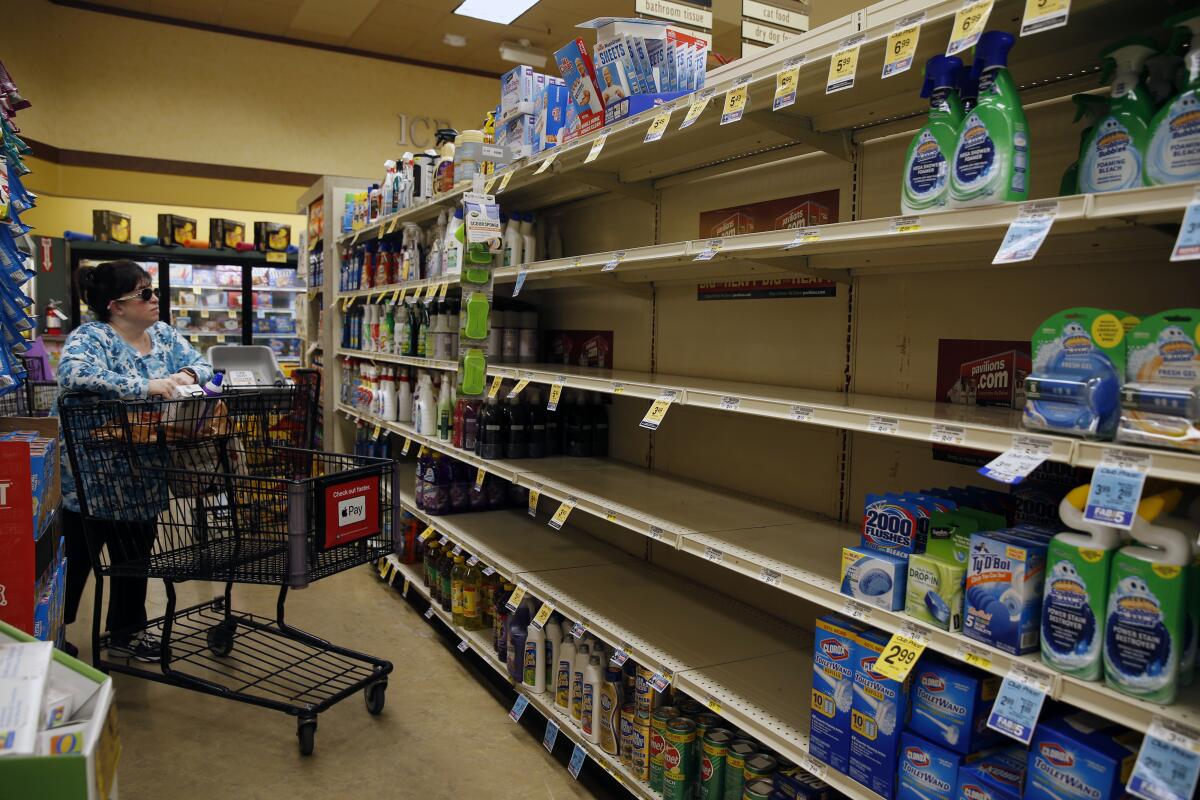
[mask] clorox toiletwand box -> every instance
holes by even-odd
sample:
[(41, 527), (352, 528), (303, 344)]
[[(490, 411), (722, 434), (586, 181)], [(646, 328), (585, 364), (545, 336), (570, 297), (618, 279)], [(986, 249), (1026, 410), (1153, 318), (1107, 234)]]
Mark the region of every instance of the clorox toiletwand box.
[(954, 800), (960, 766), (963, 760), (962, 755), (941, 747), (910, 731), (905, 731), (901, 739), (896, 798), (900, 800)]
[(908, 694), (911, 678), (900, 684), (874, 671), (875, 662), (891, 637), (871, 628), (856, 637), (853, 706), (851, 710), (849, 777), (886, 798), (894, 797), (901, 735), (908, 718)]
[(960, 767), (956, 800), (1021, 800), (1025, 780), (1028, 755), (1024, 748), (1014, 747), (989, 754), (977, 763)]
[(967, 636), (1015, 655), (1021, 655), (1038, 650), (1042, 593), (1045, 575), (1046, 542), (1020, 530), (1010, 529), (972, 534), (965, 590), (965, 618), (963, 628)]
[(966, 754), (992, 745), (1002, 739), (1001, 735), (987, 727), (986, 723), (999, 689), (1000, 678), (926, 656), (918, 664), (914, 674), (911, 702), (912, 712), (909, 727), (934, 743), (959, 753)]
[(817, 619), (813, 664), (813, 675), (811, 699), (810, 754), (816, 759), (843, 773), (847, 773), (850, 742), (850, 722), (854, 691), (854, 668), (857, 636), (863, 629), (851, 621), (833, 613)]
[(1123, 795), (1124, 787), (1132, 771), (1141, 742), (1141, 735), (1089, 713), (1077, 712), (1066, 716), (1041, 722), (1037, 727), (1029, 750), (1025, 800), (1115, 800)]

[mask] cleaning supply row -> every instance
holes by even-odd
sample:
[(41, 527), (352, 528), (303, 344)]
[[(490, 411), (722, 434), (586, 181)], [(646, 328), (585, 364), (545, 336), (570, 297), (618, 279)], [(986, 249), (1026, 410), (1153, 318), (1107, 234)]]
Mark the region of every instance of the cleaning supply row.
[[(348, 350), (442, 360), (457, 360), (460, 347), (460, 300), (455, 296), (445, 300), (401, 301), (396, 304), (369, 303), (352, 307), (343, 313), (341, 347)], [(539, 345), (538, 311), (529, 304), (497, 299), (490, 315), (490, 328), (483, 348), (490, 361), (506, 363), (534, 363), (538, 361)]]
[(9, 73), (0, 65), (0, 396), (18, 391), (28, 376), (19, 355), (29, 350), (29, 341), (23, 337), (25, 332), (35, 329), (36, 319), (26, 313), (34, 304), (22, 289), (36, 274), (32, 261), (33, 244), (29, 234), (30, 227), (21, 221), (21, 215), (36, 205), (37, 196), (24, 188), (22, 177), (32, 172), (22, 158), (32, 150), (20, 137), (14, 120), (17, 111), (28, 108), (31, 104), (21, 96)]

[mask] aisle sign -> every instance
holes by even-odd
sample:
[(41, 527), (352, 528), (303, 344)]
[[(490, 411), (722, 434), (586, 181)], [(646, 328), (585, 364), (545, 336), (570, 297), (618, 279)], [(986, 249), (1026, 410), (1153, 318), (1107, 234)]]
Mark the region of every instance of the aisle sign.
[(531, 624), (538, 628), (543, 628), (555, 610), (555, 606), (546, 601), (540, 608), (533, 618)]
[(1016, 663), (1004, 679), (992, 710), (987, 721), (987, 726), (1016, 740), (1028, 748), (1041, 710), (1053, 683), (1049, 677)]
[(557, 376), (551, 386), (548, 399), (547, 410), (552, 411), (556, 411), (563, 387), (566, 381), (565, 376)]
[(583, 162), (585, 164), (593, 162), (600, 154), (605, 144), (608, 135), (607, 131), (599, 135), (593, 142), (588, 154), (585, 158)]
[(825, 93), (830, 94), (852, 88), (854, 84), (861, 44), (866, 35), (859, 34), (843, 40), (838, 51), (831, 56), (826, 88)]
[(1052, 440), (1043, 437), (1016, 435), (1010, 448), (987, 464), (977, 470), (979, 474), (1005, 484), (1014, 485), (1022, 481), (1050, 456), (1053, 444)]
[(537, 508), (540, 495), (540, 488), (531, 488), (529, 491), (527, 508), (529, 516), (536, 517)]
[(704, 111), (715, 91), (714, 89), (704, 89), (697, 94), (695, 99), (689, 107), (684, 119), (680, 125), (679, 130), (685, 129), (695, 122)]
[(505, 607), (512, 611), (516, 611), (524, 597), (527, 591), (525, 585), (519, 584), (506, 602)]
[(580, 744), (576, 744), (572, 753), (568, 767), (568, 770), (573, 778), (577, 779), (583, 767), (587, 757), (586, 752)]
[(529, 270), (525, 269), (517, 269), (517, 282), (513, 284), (513, 291), (512, 296), (515, 297), (521, 293), (521, 289), (525, 284), (525, 279), (529, 274)]
[(624, 250), (619, 250), (614, 252), (612, 258), (604, 264), (601, 271), (604, 272), (608, 272), (614, 270), (624, 260), (626, 253)]
[(992, 264), (1004, 264), (1032, 260), (1036, 255), (1047, 236), (1058, 211), (1058, 201), (1041, 201), (1021, 204), (1017, 215), (1009, 226)]
[(516, 167), (505, 172), (502, 177), (496, 191), (497, 194), (503, 192), (507, 187), (512, 177), (516, 171)]
[(518, 693), (516, 700), (512, 708), (509, 713), (510, 718), (515, 722), (519, 721), (529, 703), (529, 699), (526, 695)]
[(556, 722), (552, 720), (548, 720), (543, 738), (543, 746), (547, 751), (552, 753), (554, 748), (559, 731), (559, 728)]
[(1151, 454), (1118, 450), (1106, 450), (1101, 462), (1094, 471), (1084, 512), (1085, 519), (1104, 525), (1128, 530), (1132, 528), (1148, 471), (1151, 465)]
[(745, 75), (736, 79), (726, 92), (724, 106), (721, 118), (720, 125), (736, 122), (742, 119), (748, 101), (749, 85), (752, 75)]
[(549, 525), (556, 530), (560, 530), (567, 520), (571, 512), (577, 503), (576, 499), (570, 497), (562, 501), (560, 505), (550, 520)]
[(1196, 194), (1187, 207), (1170, 259), (1172, 261), (1184, 261), (1200, 259), (1200, 189), (1197, 189)]
[(723, 245), (723, 239), (709, 239), (704, 250), (699, 253), (693, 260), (696, 261), (708, 261), (713, 259), (720, 251)]
[(484, 467), (478, 467), (477, 473), (474, 484), (473, 491), (478, 492), (482, 491), (482, 489), (486, 475), (486, 471)]
[(639, 424), (640, 427), (645, 428), (652, 431), (656, 431), (664, 418), (671, 404), (677, 398), (677, 392), (673, 390), (664, 390), (660, 398), (654, 401)]
[(799, 69), (807, 57), (802, 55), (786, 60), (783, 64), (783, 68), (776, 76), (776, 87), (772, 107), (773, 112), (794, 105), (797, 96)]
[(918, 45), (921, 25), (925, 18), (925, 12), (920, 12), (898, 20), (894, 29), (887, 39), (885, 49), (885, 59), (882, 70), (881, 78), (885, 79), (906, 72), (912, 65)]
[(648, 143), (660, 140), (665, 133), (669, 125), (672, 109), (668, 106), (663, 109), (660, 113), (653, 118), (644, 138), (643, 143)]
[(538, 168), (534, 171), (533, 175), (539, 175), (546, 171), (553, 163), (559, 151), (557, 147), (550, 151), (549, 156), (540, 162)]
[(1070, 5), (1070, 0), (1026, 0), (1024, 14), (1019, 35), (1024, 36), (1065, 26), (1068, 20)]
[(963, 6), (957, 11), (954, 21), (950, 40), (945, 53), (949, 57), (972, 47), (977, 43), (985, 28), (993, 6), (993, 0), (964, 0)]
[(1197, 780), (1200, 775), (1200, 735), (1174, 723), (1155, 717), (1143, 741), (1127, 787), (1129, 793), (1144, 800), (1187, 800), (1196, 796)]
[(911, 671), (926, 648), (928, 640), (926, 634), (915, 626), (906, 625), (903, 629), (894, 634), (875, 661), (874, 671), (898, 682), (903, 682)]
[(488, 391), (488, 399), (497, 397), (500, 388), (503, 380), (503, 375), (495, 375)]

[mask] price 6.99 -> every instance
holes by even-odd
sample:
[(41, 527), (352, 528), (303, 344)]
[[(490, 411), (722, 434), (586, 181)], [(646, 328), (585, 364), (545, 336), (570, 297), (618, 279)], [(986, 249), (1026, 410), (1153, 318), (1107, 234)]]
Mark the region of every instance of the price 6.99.
[(918, 651), (899, 644), (892, 644), (888, 649), (883, 659), (889, 666), (896, 667), (911, 667), (915, 662), (919, 654)]

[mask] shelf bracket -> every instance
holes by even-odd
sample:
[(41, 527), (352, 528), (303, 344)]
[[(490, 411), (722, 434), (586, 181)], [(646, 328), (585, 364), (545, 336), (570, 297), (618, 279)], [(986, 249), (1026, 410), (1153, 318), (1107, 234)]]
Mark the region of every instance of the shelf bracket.
[(839, 133), (827, 133), (814, 130), (812, 119), (808, 117), (787, 116), (768, 111), (758, 111), (747, 114), (746, 119), (760, 127), (787, 137), (802, 144), (808, 145), (839, 159), (848, 162), (853, 161), (853, 148), (850, 133), (846, 131)]
[(753, 259), (745, 258), (740, 260), (746, 262), (770, 267), (776, 270), (794, 273), (823, 280), (832, 280), (839, 283), (849, 284), (853, 281), (850, 269), (817, 269), (808, 267), (808, 258), (804, 257), (802, 261), (798, 261), (790, 259)]
[(590, 186), (637, 200), (652, 205), (656, 203), (656, 193), (649, 180), (630, 183), (622, 182), (615, 174), (587, 168), (579, 168), (563, 172), (562, 177)]

